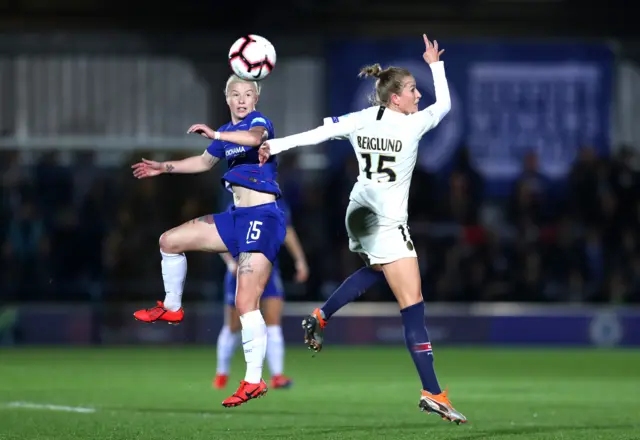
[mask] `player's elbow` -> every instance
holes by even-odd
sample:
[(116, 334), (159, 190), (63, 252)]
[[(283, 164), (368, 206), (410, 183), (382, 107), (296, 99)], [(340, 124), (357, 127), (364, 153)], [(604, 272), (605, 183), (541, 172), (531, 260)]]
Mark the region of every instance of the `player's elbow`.
[(249, 134), (247, 146), (253, 147), (257, 147), (261, 146), (264, 141), (266, 140), (264, 135), (262, 133), (252, 132), (248, 132)]
[(200, 156), (200, 160), (201, 170), (203, 171), (207, 171), (211, 169), (214, 165), (214, 161), (212, 161), (209, 157), (208, 159), (205, 155), (201, 155), (203, 156)]

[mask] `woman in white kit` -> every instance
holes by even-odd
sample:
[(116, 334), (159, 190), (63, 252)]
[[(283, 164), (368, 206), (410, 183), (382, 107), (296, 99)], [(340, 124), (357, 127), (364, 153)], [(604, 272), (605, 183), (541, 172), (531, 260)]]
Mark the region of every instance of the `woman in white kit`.
[(421, 289), (421, 280), (416, 253), (407, 228), (409, 188), (418, 153), (418, 143), (424, 134), (438, 125), (452, 107), (443, 62), (438, 59), (442, 53), (436, 41), (432, 44), (424, 34), (425, 50), (423, 57), (431, 69), (435, 88), (436, 102), (422, 111), (418, 111), (418, 103), (421, 97), (414, 78), (408, 70), (397, 67), (382, 69), (377, 65), (365, 67), (360, 75), (376, 77), (375, 106), (337, 118), (326, 118), (324, 125), (310, 131), (265, 142), (259, 150), (261, 164), (267, 161), (270, 156), (298, 146), (313, 145), (332, 139), (347, 139), (351, 142), (360, 166), (358, 178), (351, 192), (345, 220), (350, 249), (363, 257), (368, 266), (351, 275), (321, 308), (316, 310), (303, 321), (306, 342), (312, 350), (318, 351), (322, 348), (324, 327), (335, 312), (354, 299), (379, 279), (374, 275), (381, 270), (401, 309), (406, 344), (413, 359), (422, 383), (422, 394), (418, 405), (422, 410), (440, 415), (443, 419), (458, 423), (466, 423), (466, 417), (454, 409), (445, 392), (440, 388), (433, 365), (433, 354), (425, 322), (425, 307)]

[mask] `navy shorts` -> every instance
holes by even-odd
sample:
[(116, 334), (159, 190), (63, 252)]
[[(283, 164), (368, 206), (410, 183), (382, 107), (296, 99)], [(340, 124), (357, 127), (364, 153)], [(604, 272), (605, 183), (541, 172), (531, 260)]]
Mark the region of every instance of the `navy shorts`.
[(276, 202), (250, 207), (237, 207), (233, 206), (228, 210), (222, 213), (212, 215), (220, 237), (235, 260), (241, 252), (258, 252), (263, 254), (274, 264), (281, 246), (286, 236), (286, 226), (285, 213), (278, 206)]
[[(275, 298), (284, 298), (284, 289), (279, 269), (275, 266), (266, 285), (263, 293), (260, 299)], [(225, 304), (230, 306), (235, 307), (236, 282), (236, 278), (231, 272), (227, 271), (224, 280), (224, 296)]]

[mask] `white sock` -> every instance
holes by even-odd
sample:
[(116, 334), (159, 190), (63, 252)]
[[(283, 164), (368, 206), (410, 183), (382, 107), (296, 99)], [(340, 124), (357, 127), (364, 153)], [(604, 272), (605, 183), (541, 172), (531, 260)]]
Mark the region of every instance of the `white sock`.
[(246, 364), (246, 370), (245, 381), (255, 384), (260, 382), (262, 378), (262, 373), (267, 344), (267, 331), (266, 324), (259, 309), (240, 316), (240, 320), (242, 325), (242, 340)]
[(217, 368), (216, 373), (221, 374), (228, 375), (229, 373), (231, 359), (236, 348), (241, 338), (241, 332), (231, 332), (230, 327), (226, 325), (224, 325), (218, 337), (217, 344)]
[(284, 341), (281, 326), (267, 326), (267, 347), (266, 356), (271, 376), (281, 375), (283, 373), (284, 355)]
[(172, 254), (161, 251), (162, 259), (161, 265), (162, 269), (162, 274), (165, 290), (164, 306), (167, 310), (176, 311), (182, 307), (182, 294), (187, 272), (187, 262), (185, 254)]

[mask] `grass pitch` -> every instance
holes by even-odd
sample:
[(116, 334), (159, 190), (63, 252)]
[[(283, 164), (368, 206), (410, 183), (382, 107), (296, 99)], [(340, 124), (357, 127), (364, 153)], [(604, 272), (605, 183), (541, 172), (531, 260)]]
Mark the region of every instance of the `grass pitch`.
[(403, 348), (328, 347), (313, 359), (308, 351), (297, 347), (287, 352), (286, 371), (296, 381), (290, 390), (272, 390), (264, 397), (238, 408), (224, 409), (220, 402), (234, 391), (244, 369), (240, 352), (236, 358), (229, 388), (223, 392), (210, 388), (215, 369), (215, 347), (201, 347), (60, 349), (26, 348), (0, 349), (0, 440), (28, 440), (241, 439), (431, 439), (514, 439), (613, 440), (640, 439), (640, 352), (616, 350), (435, 348), (436, 366), (442, 385), (448, 385), (453, 404), (469, 418), (471, 424), (455, 426), (418, 410), (420, 384), (409, 356)]

